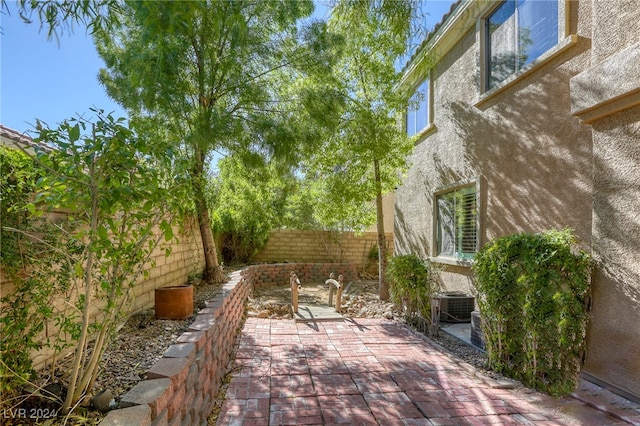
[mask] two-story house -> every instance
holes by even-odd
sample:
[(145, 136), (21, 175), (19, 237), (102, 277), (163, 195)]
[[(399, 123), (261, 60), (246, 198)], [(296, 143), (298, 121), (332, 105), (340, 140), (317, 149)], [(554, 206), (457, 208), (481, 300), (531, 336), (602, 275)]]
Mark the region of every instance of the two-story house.
[(640, 3), (636, 0), (509, 0), (505, 1), (459, 0), (404, 67), (403, 89), (416, 93), (415, 103), (407, 112), (405, 121), (407, 132), (418, 135), (409, 170), (395, 197), (395, 254), (417, 253), (443, 265), (442, 279), (447, 290), (471, 291), (471, 267), (474, 255), (488, 240), (513, 233), (573, 227), (582, 248), (590, 253), (597, 263), (592, 280), (592, 308), (587, 340), (585, 377), (632, 399), (640, 400)]

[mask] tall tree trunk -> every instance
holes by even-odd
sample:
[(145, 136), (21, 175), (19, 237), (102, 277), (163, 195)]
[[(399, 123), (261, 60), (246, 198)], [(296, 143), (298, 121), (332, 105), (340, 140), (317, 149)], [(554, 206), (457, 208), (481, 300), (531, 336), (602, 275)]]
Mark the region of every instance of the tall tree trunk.
[(375, 159), (374, 162), (374, 175), (376, 190), (376, 205), (377, 227), (377, 236), (379, 260), (379, 296), (380, 300), (388, 300), (390, 296), (389, 284), (386, 278), (387, 260), (386, 238), (385, 234), (382, 198), (382, 185), (381, 181), (379, 160)]
[(196, 161), (193, 176), (193, 185), (196, 208), (203, 247), (205, 261), (204, 280), (209, 283), (214, 283), (218, 284), (224, 282), (224, 274), (218, 260), (216, 244), (211, 227), (211, 223), (210, 219), (204, 191), (204, 162), (205, 154), (196, 149)]
[(217, 251), (211, 227), (208, 210), (206, 204), (201, 199), (196, 202), (197, 206), (197, 211), (205, 259), (205, 265), (204, 278), (206, 282), (215, 283), (222, 283), (224, 280), (224, 274), (218, 260)]

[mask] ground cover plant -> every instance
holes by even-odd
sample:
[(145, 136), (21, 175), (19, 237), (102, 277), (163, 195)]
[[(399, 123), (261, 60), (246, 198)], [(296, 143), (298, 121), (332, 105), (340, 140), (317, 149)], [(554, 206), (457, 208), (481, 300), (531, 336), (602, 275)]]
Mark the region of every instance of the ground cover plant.
[(475, 257), (474, 269), (476, 280), (477, 300), (481, 312), (490, 367), (521, 381), (526, 385), (554, 395), (566, 394), (575, 391), (584, 355), (589, 298), (591, 259), (585, 252), (575, 248), (575, 238), (571, 230), (550, 230), (535, 234), (516, 234), (497, 239), (487, 244)]

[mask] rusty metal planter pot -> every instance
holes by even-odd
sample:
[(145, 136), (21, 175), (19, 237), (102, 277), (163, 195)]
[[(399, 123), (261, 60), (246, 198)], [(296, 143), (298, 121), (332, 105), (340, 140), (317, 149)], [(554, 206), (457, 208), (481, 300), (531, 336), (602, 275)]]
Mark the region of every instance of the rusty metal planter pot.
[(170, 319), (175, 320), (189, 318), (193, 313), (193, 285), (185, 285), (183, 286), (173, 286), (163, 287), (155, 289), (155, 315), (156, 319)]

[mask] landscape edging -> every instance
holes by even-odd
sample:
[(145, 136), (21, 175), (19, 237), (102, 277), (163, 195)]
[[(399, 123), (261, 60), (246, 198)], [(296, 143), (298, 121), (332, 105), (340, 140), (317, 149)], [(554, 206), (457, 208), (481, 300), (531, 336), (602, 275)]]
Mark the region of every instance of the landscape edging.
[(168, 348), (161, 359), (148, 370), (146, 379), (136, 384), (121, 400), (121, 408), (110, 411), (100, 424), (104, 426), (143, 424), (152, 426), (167, 425), (198, 425), (207, 424), (207, 420), (214, 408), (233, 349), (248, 297), (252, 294), (254, 287), (288, 284), (290, 271), (295, 271), (303, 282), (326, 280), (331, 272), (344, 275), (347, 282), (357, 279), (357, 266), (353, 264), (319, 263), (253, 264), (230, 274), (229, 279), (212, 299), (206, 302), (204, 308), (199, 311), (194, 321), (178, 339), (176, 343)]

